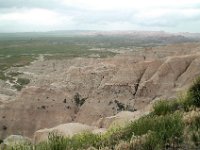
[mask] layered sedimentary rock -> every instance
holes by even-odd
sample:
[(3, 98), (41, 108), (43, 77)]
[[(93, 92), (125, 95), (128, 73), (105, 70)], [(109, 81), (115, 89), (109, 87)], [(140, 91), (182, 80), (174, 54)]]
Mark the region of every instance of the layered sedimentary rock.
[[(3, 101), (0, 105), (0, 137), (4, 138), (8, 135), (13, 134), (20, 134), (25, 136), (32, 137), (34, 132), (43, 128), (51, 128), (60, 124), (72, 122), (78, 122), (89, 125), (98, 125), (99, 118), (104, 118), (115, 115), (121, 111), (141, 111), (155, 99), (164, 98), (174, 98), (178, 91), (182, 91), (188, 87), (196, 77), (200, 75), (200, 62), (199, 45), (193, 46), (183, 45), (173, 51), (170, 49), (167, 54), (163, 54), (163, 48), (166, 52), (166, 47), (162, 47), (153, 49), (146, 49), (147, 53), (143, 53), (140, 58), (131, 53), (118, 55), (112, 58), (95, 59), (93, 58), (76, 58), (68, 60), (48, 60), (36, 62), (29, 66), (21, 68), (18, 71), (24, 72), (24, 75), (31, 80), (30, 84), (20, 92), (16, 96), (15, 100), (8, 102)], [(102, 122), (102, 127), (107, 127), (106, 123)]]

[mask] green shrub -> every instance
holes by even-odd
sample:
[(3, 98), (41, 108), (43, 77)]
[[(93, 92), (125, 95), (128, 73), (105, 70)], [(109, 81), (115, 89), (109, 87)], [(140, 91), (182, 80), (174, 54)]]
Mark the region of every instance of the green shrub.
[(24, 85), (28, 84), (29, 82), (30, 84), (30, 80), (25, 78), (18, 78), (17, 81), (18, 84), (23, 86)]
[(184, 114), (183, 120), (186, 126), (184, 130), (184, 141), (185, 145), (189, 145), (188, 146), (194, 149), (198, 149), (200, 146), (200, 114), (199, 110), (194, 111), (194, 110), (191, 111)]
[(191, 87), (189, 88), (188, 93), (188, 97), (187, 98), (190, 103), (188, 103), (197, 107), (200, 107), (200, 77), (196, 79)]
[(67, 145), (68, 143), (68, 139), (70, 138), (66, 138), (62, 136), (57, 134), (58, 133), (50, 133), (48, 137), (48, 141), (40, 143), (37, 145), (35, 147), (36, 150), (66, 150)]
[(18, 90), (16, 91), (21, 91), (21, 89), (25, 86), (23, 85), (28, 85), (26, 84), (30, 83), (30, 80), (25, 78), (18, 78), (17, 80), (17, 84), (15, 84), (12, 86), (16, 89)]
[(123, 139), (122, 137), (126, 134), (126, 130), (124, 130), (124, 128), (117, 126), (115, 127), (113, 127), (108, 130), (101, 138), (101, 146), (104, 147), (110, 147), (114, 148), (115, 145), (119, 143), (120, 140), (124, 140)]
[[(125, 136), (124, 139), (130, 139), (132, 135), (133, 132), (135, 134), (133, 135), (139, 136), (143, 135), (149, 132), (150, 131), (155, 132), (155, 135), (154, 136), (159, 139), (160, 141), (160, 142), (156, 144), (163, 145), (171, 138), (179, 137), (181, 143), (182, 134), (183, 136), (184, 123), (183, 123), (181, 118), (182, 118), (181, 114), (177, 113), (173, 113), (175, 114), (171, 114), (163, 116), (150, 116), (144, 117), (132, 123), (128, 126), (126, 130), (128, 131)], [(151, 140), (153, 140), (152, 138)]]
[(144, 139), (142, 144), (141, 142), (140, 149), (141, 150), (158, 150), (163, 149), (162, 143), (162, 139), (158, 139), (160, 138), (157, 136), (155, 132), (149, 132), (145, 139)]
[(153, 107), (153, 114), (156, 115), (164, 115), (175, 112), (177, 110), (181, 108), (180, 103), (177, 103), (179, 102), (175, 99), (176, 100), (169, 100), (171, 101), (167, 100), (164, 100), (156, 102)]
[(101, 139), (100, 135), (98, 135), (87, 132), (88, 133), (83, 133), (75, 135), (74, 136), (70, 138), (68, 137), (64, 137), (55, 133), (50, 133), (48, 139), (48, 141), (46, 142), (41, 143), (38, 145), (36, 147), (37, 150), (69, 150), (86, 149), (92, 146), (95, 147), (100, 147), (100, 143)]
[(24, 87), (21, 85), (16, 84), (12, 86), (16, 89), (18, 90), (16, 91), (22, 91), (20, 90)]
[(74, 101), (77, 107), (81, 107), (85, 102), (87, 98), (81, 98), (81, 95), (78, 93), (77, 92), (74, 96)]
[(49, 150), (65, 150), (66, 149), (67, 139), (66, 139), (62, 136), (58, 135), (55, 133), (50, 133), (48, 137), (48, 144)]
[(152, 134), (146, 139), (143, 147), (153, 147), (148, 149), (155, 149), (159, 147), (164, 147), (167, 142), (172, 141), (174, 141), (172, 139), (178, 138), (178, 143), (182, 143), (182, 138), (184, 126), (184, 124), (182, 120), (182, 115), (178, 113), (173, 113), (175, 114), (170, 114), (163, 116), (146, 116), (139, 119), (134, 122), (131, 123), (127, 126), (123, 128), (119, 128), (116, 130), (112, 131), (112, 130), (107, 133), (102, 137), (102, 141), (101, 141), (103, 146), (107, 146), (111, 148), (111, 149), (115, 147), (114, 146), (119, 144), (121, 140), (122, 141), (129, 141), (131, 140), (133, 136), (142, 136), (148, 133), (149, 133), (150, 130)]
[(86, 149), (92, 146), (92, 147), (96, 147), (97, 148), (101, 147), (101, 136), (99, 135), (87, 132), (83, 133), (76, 135), (71, 138), (71, 146), (67, 147), (69, 150), (70, 148), (74, 150), (81, 149)]
[(149, 116), (141, 118), (129, 125), (129, 128), (133, 129), (134, 134), (137, 135), (141, 135), (147, 133), (149, 130), (157, 132), (159, 135), (160, 136), (164, 139), (168, 138), (172, 136), (179, 136), (182, 134), (183, 124), (183, 123), (181, 119), (181, 114), (177, 113), (173, 114), (171, 114), (164, 116), (158, 116), (149, 117)]
[(200, 116), (195, 116), (191, 124), (191, 127), (196, 131), (200, 131)]

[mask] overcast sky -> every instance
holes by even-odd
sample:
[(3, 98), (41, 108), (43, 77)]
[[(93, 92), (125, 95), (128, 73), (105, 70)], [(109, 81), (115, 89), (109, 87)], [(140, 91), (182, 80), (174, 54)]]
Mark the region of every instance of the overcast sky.
[(0, 0), (0, 32), (16, 32), (39, 31), (62, 30), (161, 30), (173, 32), (200, 32), (200, 0)]

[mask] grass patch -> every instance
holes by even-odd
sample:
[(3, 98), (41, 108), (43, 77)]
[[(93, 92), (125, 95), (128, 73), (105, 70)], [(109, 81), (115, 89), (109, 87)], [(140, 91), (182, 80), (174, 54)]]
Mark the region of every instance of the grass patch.
[(182, 108), (181, 104), (179, 103), (177, 99), (172, 99), (174, 100), (162, 100), (155, 103), (153, 107), (153, 114), (156, 115), (164, 115), (168, 114), (173, 113), (177, 110)]
[(179, 97), (178, 99), (168, 100), (162, 100), (155, 103), (153, 107), (153, 112), (151, 112), (155, 115), (165, 115), (171, 113), (173, 113), (178, 110), (183, 111), (188, 111), (193, 108), (198, 107), (196, 108), (200, 107), (200, 77), (196, 79), (191, 87), (190, 87), (185, 96)]
[[(150, 137), (145, 140), (145, 141), (143, 146), (144, 150), (147, 145), (153, 149), (157, 147), (161, 147), (164, 148), (166, 144), (170, 142), (172, 139), (179, 138), (179, 141), (177, 142), (181, 143), (181, 141), (183, 133), (184, 125), (181, 119), (181, 114), (177, 113), (175, 114), (171, 114), (163, 116), (147, 116), (143, 117), (132, 123), (126, 127), (121, 131), (120, 132), (122, 133), (119, 139), (125, 141), (131, 141), (132, 138), (136, 137), (140, 137), (145, 135), (149, 133), (150, 130), (151, 132)], [(114, 136), (118, 136), (121, 134), (114, 134)], [(115, 138), (111, 138), (116, 142), (117, 141)], [(112, 143), (116, 145), (118, 143)]]

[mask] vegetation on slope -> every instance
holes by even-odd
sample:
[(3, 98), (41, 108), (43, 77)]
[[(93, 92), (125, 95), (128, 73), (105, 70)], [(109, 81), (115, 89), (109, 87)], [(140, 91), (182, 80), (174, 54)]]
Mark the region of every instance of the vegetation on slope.
[(154, 104), (153, 111), (149, 114), (129, 124), (124, 127), (118, 127), (109, 129), (105, 134), (100, 135), (100, 134), (85, 133), (74, 135), (72, 138), (60, 136), (55, 133), (50, 133), (48, 142), (44, 142), (37, 145), (26, 144), (20, 145), (16, 145), (13, 147), (7, 147), (6, 150), (34, 150), (76, 150), (80, 149), (93, 150), (99, 149), (104, 150), (150, 150), (175, 149), (200, 149), (200, 104), (200, 78), (198, 78), (190, 88), (187, 93), (184, 97), (171, 100), (165, 100), (159, 101)]

